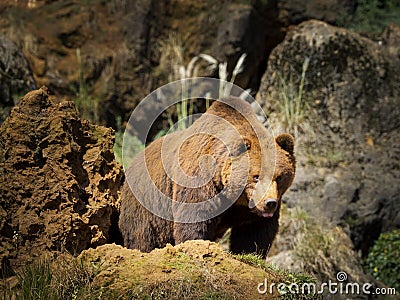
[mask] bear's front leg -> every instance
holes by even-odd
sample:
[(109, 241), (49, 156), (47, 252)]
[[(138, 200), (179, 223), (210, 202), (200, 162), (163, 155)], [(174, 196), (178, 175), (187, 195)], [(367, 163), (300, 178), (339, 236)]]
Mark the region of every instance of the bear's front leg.
[(214, 240), (214, 221), (210, 220), (200, 222), (196, 223), (174, 223), (174, 236), (175, 244), (183, 243), (188, 240)]
[(257, 220), (251, 223), (247, 224), (240, 225), (232, 228), (230, 238), (230, 251), (235, 254), (244, 254), (255, 253), (259, 255), (264, 258), (266, 257), (268, 252), (277, 233), (279, 224), (278, 221), (278, 216), (275, 215), (271, 218), (257, 218)]

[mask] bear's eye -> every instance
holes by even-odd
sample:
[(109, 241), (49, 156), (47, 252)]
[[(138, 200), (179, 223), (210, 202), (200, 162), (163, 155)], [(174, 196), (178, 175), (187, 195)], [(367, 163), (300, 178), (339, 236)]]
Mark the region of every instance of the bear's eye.
[(238, 156), (246, 152), (248, 149), (245, 143), (240, 143), (242, 144), (239, 144), (237, 148), (232, 152), (234, 153), (230, 153), (230, 156)]
[(246, 139), (245, 142), (245, 144), (246, 150), (250, 150), (251, 146), (251, 145), (250, 141)]
[(241, 143), (238, 148), (238, 155), (239, 155), (247, 151), (247, 147), (245, 143)]
[(275, 181), (278, 183), (280, 183), (282, 180), (282, 175), (280, 175), (276, 177)]
[(259, 180), (259, 175), (255, 175), (254, 177), (253, 175), (253, 182), (257, 183)]
[(239, 156), (244, 153), (248, 151), (251, 147), (251, 144), (249, 140), (245, 139), (244, 139), (241, 143), (234, 148), (233, 152), (231, 152), (230, 151), (229, 156)]

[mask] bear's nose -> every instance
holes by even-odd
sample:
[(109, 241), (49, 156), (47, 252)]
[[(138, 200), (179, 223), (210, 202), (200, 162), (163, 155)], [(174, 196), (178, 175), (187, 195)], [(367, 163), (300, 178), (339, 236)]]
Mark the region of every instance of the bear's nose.
[(277, 205), (277, 201), (276, 199), (268, 198), (269, 199), (265, 200), (265, 205), (268, 211), (274, 211), (276, 209)]

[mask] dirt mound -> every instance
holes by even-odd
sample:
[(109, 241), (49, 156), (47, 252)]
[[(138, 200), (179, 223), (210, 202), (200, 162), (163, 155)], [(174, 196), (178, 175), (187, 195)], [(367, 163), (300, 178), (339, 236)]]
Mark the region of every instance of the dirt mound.
[[(134, 299), (144, 299), (150, 296), (154, 299), (269, 299), (268, 295), (261, 295), (257, 290), (257, 286), (266, 279), (269, 283), (287, 282), (287, 278), (283, 275), (278, 275), (271, 270), (249, 265), (238, 260), (221, 249), (220, 245), (207, 241), (196, 240), (198, 241), (188, 241), (175, 247), (168, 245), (162, 249), (156, 249), (149, 253), (142, 253), (137, 250), (131, 250), (113, 244), (100, 246), (96, 249), (85, 250), (79, 257), (83, 262), (101, 265), (100, 270), (93, 280), (92, 287), (95, 291), (105, 287), (102, 296), (108, 299), (120, 297)], [(278, 295), (275, 289), (276, 294), (270, 295), (275, 297)]]
[(114, 140), (113, 129), (92, 125), (87, 121), (80, 119), (72, 102), (59, 102), (45, 87), (27, 94), (13, 110), (0, 129), (0, 257), (2, 264), (0, 274), (13, 273), (6, 268), (9, 264), (13, 267), (48, 250), (66, 250), (74, 254), (88, 248), (103, 244), (114, 238), (112, 226), (116, 218), (120, 185), (123, 178), (122, 170), (115, 161), (112, 149)]
[(280, 294), (279, 299), (321, 299), (321, 295), (314, 293), (305, 294), (297, 293), (293, 288), (289, 294), (289, 286), (293, 284), (314, 283), (314, 279), (303, 274), (290, 274), (266, 265), (264, 260), (254, 255), (232, 255), (222, 250), (220, 245), (208, 241), (196, 240), (183, 243), (174, 247), (169, 244), (164, 248), (156, 249), (149, 253), (144, 253), (113, 244), (102, 245), (94, 249), (84, 250), (80, 256), (76, 257), (63, 253), (47, 257), (42, 257), (29, 264), (20, 272), (18, 277), (14, 276), (0, 282), (0, 288), (4, 288), (4, 294), (6, 299), (23, 298), (30, 291), (24, 287), (30, 287), (31, 283), (35, 283), (35, 295), (42, 295), (41, 299), (277, 299)]

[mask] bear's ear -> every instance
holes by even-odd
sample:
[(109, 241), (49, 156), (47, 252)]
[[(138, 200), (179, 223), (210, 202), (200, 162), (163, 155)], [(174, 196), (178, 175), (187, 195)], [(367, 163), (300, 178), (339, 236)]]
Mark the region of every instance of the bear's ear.
[(276, 137), (275, 138), (276, 143), (284, 150), (288, 152), (289, 154), (293, 155), (294, 153), (294, 140), (293, 136), (287, 133), (282, 133), (284, 134), (281, 134)]

